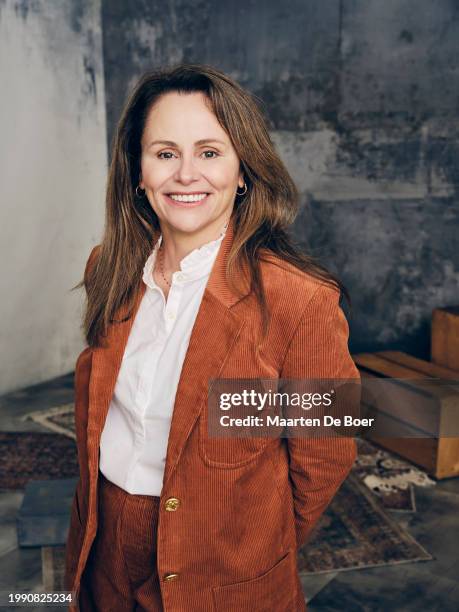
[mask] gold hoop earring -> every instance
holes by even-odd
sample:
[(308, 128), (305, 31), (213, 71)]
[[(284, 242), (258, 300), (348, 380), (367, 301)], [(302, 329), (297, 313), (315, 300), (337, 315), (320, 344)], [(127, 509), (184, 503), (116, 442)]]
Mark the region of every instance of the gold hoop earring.
[(244, 185), (245, 191), (244, 191), (241, 193), (240, 194), (236, 188), (236, 195), (240, 196), (245, 195), (245, 194), (247, 191), (247, 186), (245, 182), (244, 181)]
[[(144, 197), (145, 197), (146, 192), (147, 191), (143, 190), (143, 194), (139, 194), (138, 191), (140, 185), (138, 185), (135, 190), (135, 192), (136, 196), (140, 199)], [(140, 189), (142, 190), (141, 187)]]

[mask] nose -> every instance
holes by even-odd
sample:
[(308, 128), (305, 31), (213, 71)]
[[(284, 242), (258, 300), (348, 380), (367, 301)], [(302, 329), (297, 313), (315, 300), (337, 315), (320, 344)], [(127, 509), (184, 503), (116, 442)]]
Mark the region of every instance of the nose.
[(195, 180), (199, 179), (199, 173), (194, 163), (193, 155), (184, 153), (181, 157), (178, 164), (175, 177), (174, 178), (180, 182), (186, 184), (188, 184)]

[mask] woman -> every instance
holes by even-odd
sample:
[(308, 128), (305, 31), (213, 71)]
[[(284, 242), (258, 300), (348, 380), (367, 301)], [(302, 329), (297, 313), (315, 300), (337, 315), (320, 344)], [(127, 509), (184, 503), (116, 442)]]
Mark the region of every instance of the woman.
[(196, 612), (214, 611), (287, 612), (306, 610), (296, 564), (296, 554), (349, 470), (356, 455), (352, 438), (214, 438), (207, 431), (207, 395), (210, 378), (358, 379), (359, 375), (347, 348), (348, 324), (339, 303), (341, 283), (311, 258), (296, 251), (285, 231), (297, 212), (296, 188), (272, 145), (264, 118), (252, 96), (221, 72), (204, 65), (185, 65), (144, 75), (127, 102), (115, 136), (108, 183), (105, 232), (101, 244), (91, 252), (83, 278), (88, 300), (84, 326), (88, 346), (77, 359), (75, 378), (75, 415), (80, 474), (73, 505), (66, 554), (66, 585), (77, 593), (81, 610)]

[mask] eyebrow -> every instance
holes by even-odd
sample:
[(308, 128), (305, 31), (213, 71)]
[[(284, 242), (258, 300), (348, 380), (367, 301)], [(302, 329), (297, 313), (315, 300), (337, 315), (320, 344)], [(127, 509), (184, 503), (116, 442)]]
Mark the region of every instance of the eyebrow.
[[(200, 139), (193, 144), (198, 145), (207, 144), (212, 142), (221, 144), (226, 145), (226, 143), (225, 142), (215, 138), (207, 138), (203, 139)], [(175, 142), (167, 140), (155, 140), (157, 141), (152, 141), (149, 146), (151, 147), (152, 146), (156, 144), (162, 144), (168, 146), (175, 147), (179, 146)]]

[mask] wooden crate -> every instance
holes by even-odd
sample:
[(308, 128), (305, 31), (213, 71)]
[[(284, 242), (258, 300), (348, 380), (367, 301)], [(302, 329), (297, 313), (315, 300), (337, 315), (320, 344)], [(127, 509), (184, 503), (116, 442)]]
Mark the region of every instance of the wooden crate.
[[(415, 409), (417, 401), (421, 402), (424, 392), (430, 394), (431, 410), (425, 412), (426, 428), (437, 423), (440, 431), (459, 431), (459, 373), (447, 368), (419, 359), (398, 351), (383, 351), (375, 353), (364, 353), (352, 356), (363, 378), (371, 377), (416, 380), (416, 386), (407, 384), (406, 394), (418, 394), (416, 401), (411, 400), (410, 405)], [(369, 428), (366, 435), (371, 440), (422, 467), (435, 478), (440, 479), (459, 475), (459, 437), (376, 437)], [(451, 386), (432, 385), (430, 381), (433, 377), (451, 381)], [(409, 420), (416, 415), (410, 415), (408, 411), (405, 415), (407, 430), (411, 424)], [(387, 419), (395, 418), (388, 408)], [(420, 396), (417, 385), (421, 386), (424, 390)], [(403, 423), (396, 426), (403, 432)]]
[(440, 308), (434, 310), (432, 316), (431, 341), (431, 361), (436, 364), (449, 368), (453, 370), (459, 371), (459, 306), (454, 307)]

